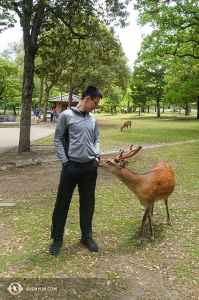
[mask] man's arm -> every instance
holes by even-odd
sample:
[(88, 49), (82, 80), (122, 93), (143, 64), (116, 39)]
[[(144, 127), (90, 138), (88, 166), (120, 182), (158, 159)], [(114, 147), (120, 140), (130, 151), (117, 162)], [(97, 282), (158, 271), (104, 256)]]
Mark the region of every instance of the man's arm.
[(58, 119), (55, 131), (54, 138), (54, 144), (56, 149), (57, 155), (62, 165), (66, 163), (68, 160), (68, 158), (66, 156), (64, 148), (64, 138), (67, 126), (67, 119), (65, 115), (66, 114), (61, 113)]
[(94, 145), (95, 149), (96, 159), (99, 163), (100, 159), (100, 142), (99, 131), (97, 121), (95, 125), (94, 136)]

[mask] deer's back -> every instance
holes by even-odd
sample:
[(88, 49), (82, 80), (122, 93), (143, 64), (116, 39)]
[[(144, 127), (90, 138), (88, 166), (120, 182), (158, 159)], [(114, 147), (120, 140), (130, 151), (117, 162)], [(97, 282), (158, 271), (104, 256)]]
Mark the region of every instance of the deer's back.
[(155, 165), (151, 171), (145, 174), (137, 174), (135, 178), (134, 176), (134, 181), (133, 190), (140, 201), (142, 205), (146, 206), (151, 203), (153, 204), (155, 201), (168, 198), (171, 195), (174, 190), (175, 186), (175, 178), (174, 173), (172, 168), (168, 163), (164, 162), (160, 162)]

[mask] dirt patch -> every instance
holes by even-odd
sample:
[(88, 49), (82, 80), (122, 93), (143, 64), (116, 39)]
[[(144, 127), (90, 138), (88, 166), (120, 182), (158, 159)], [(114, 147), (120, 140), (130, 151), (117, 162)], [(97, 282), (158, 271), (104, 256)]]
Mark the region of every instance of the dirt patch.
[[(61, 164), (57, 158), (56, 153), (54, 146), (32, 146), (31, 151), (26, 153), (18, 154), (16, 149), (10, 151), (0, 155), (0, 165), (8, 165), (13, 166), (8, 169), (4, 171), (0, 171), (0, 187), (1, 185), (0, 196), (1, 202), (17, 202), (22, 198), (29, 193), (40, 193), (44, 190), (49, 189), (52, 185), (54, 189), (59, 183), (60, 174), (61, 170)], [(16, 163), (20, 161), (28, 162), (30, 160), (34, 160), (36, 159), (42, 159), (45, 161), (34, 165), (28, 165), (20, 167), (15, 167)], [(99, 172), (99, 176), (106, 176), (107, 173), (100, 170)], [(104, 150), (108, 152), (108, 149)]]
[(25, 195), (32, 192), (36, 192), (40, 193), (44, 189), (50, 186), (51, 184), (55, 186), (58, 182), (61, 168), (59, 161), (55, 161), (28, 166), (15, 168), (16, 162), (21, 161), (27, 161), (31, 159), (42, 158), (49, 158), (56, 157), (54, 146), (33, 146), (30, 152), (26, 153), (18, 154), (16, 149), (5, 153), (0, 156), (0, 164), (8, 164), (13, 165), (13, 167), (1, 172), (0, 181), (1, 190), (0, 191), (1, 198), (3, 202), (15, 202), (18, 198), (18, 202), (20, 200), (20, 196)]

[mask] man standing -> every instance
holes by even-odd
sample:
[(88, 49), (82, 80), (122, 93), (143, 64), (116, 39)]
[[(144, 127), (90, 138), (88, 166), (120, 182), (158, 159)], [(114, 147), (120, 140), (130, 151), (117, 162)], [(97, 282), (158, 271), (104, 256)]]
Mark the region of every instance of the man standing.
[(92, 238), (92, 221), (94, 212), (95, 200), (95, 191), (98, 165), (100, 157), (99, 150), (99, 135), (98, 126), (95, 117), (89, 113), (97, 107), (102, 95), (100, 90), (93, 86), (89, 86), (83, 91), (81, 100), (76, 107), (72, 107), (62, 112), (59, 116), (55, 132), (54, 141), (55, 147), (62, 166), (60, 181), (58, 188), (57, 197), (52, 217), (51, 236), (53, 242), (50, 248), (50, 253), (53, 255), (58, 255), (63, 242), (64, 229), (74, 189), (78, 184), (79, 200), (79, 205), (81, 237), (81, 243), (85, 245), (91, 252), (98, 252), (98, 246)]
[(37, 106), (34, 111), (35, 124), (39, 124), (39, 120), (40, 112)]

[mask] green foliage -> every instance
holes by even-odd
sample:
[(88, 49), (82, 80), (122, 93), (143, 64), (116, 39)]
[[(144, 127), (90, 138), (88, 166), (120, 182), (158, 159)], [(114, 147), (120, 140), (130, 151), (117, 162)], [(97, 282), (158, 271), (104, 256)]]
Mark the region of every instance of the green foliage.
[[(197, 61), (199, 58), (198, 46), (199, 40), (198, 28), (199, 24), (198, 19), (198, 15), (199, 9), (194, 0), (172, 1), (151, 1), (137, 1), (136, 8), (139, 14), (139, 23), (142, 25), (150, 24), (153, 30), (151, 34), (145, 37), (142, 43), (140, 52), (144, 61), (149, 57), (153, 60), (157, 57), (163, 57), (163, 64), (166, 69), (167, 74), (168, 86), (164, 92), (165, 96), (163, 103), (174, 103), (186, 107), (187, 112), (188, 114), (188, 108), (191, 102), (196, 101), (199, 110), (198, 93), (197, 88), (198, 84), (197, 71), (194, 65), (197, 65)], [(175, 66), (175, 61), (172, 57), (177, 57), (181, 59), (178, 66), (178, 72)], [(199, 111), (197, 117), (199, 119)], [(189, 71), (188, 63), (190, 67)]]
[(198, 53), (197, 46), (199, 38), (198, 31), (198, 19), (197, 17), (199, 9), (196, 4), (195, 0), (184, 0), (182, 1), (172, 1), (172, 5), (169, 1), (137, 1), (137, 7), (139, 14), (139, 20), (142, 25), (149, 24), (153, 26), (154, 30), (151, 36), (151, 41), (157, 54), (171, 54), (179, 56), (179, 57), (190, 56), (198, 60)]
[(120, 44), (114, 35), (114, 29), (108, 30), (104, 24), (98, 24), (97, 19), (93, 26), (95, 26), (95, 33), (86, 39), (78, 39), (71, 37), (71, 33), (67, 27), (63, 24), (55, 27), (53, 31), (43, 32), (40, 37), (40, 48), (38, 52), (38, 57), (36, 61), (36, 74), (40, 77), (45, 78), (45, 85), (68, 86), (68, 91), (71, 84), (74, 93), (77, 93), (85, 88), (85, 86), (91, 83), (101, 88), (108, 95), (112, 85), (117, 85), (124, 90), (127, 88), (130, 75), (130, 71), (127, 65), (127, 61), (125, 57)]
[(0, 58), (0, 106), (6, 106), (9, 108), (19, 106), (21, 103), (21, 86), (20, 81), (17, 75), (18, 70), (16, 66), (12, 63), (2, 58)]
[(160, 111), (159, 113), (160, 105), (163, 97), (164, 83), (165, 85), (164, 79), (165, 69), (162, 62), (162, 59), (158, 58), (150, 57), (146, 59), (144, 55), (140, 55), (136, 61), (134, 71), (132, 77), (131, 87), (134, 106), (144, 107), (149, 106), (154, 99), (158, 108), (158, 116), (160, 116)]
[(198, 64), (196, 60), (187, 57), (183, 59), (175, 59), (171, 65), (168, 73), (166, 77), (167, 83), (165, 90), (165, 98), (172, 104), (179, 105), (183, 107), (190, 106), (197, 100), (197, 96), (199, 92), (198, 85), (199, 79), (198, 68)]
[[(75, 0), (64, 1), (60, 0), (54, 1), (49, 0), (31, 1), (27, 0), (15, 2), (11, 0), (1, 0), (0, 25), (0, 30), (6, 29), (9, 26), (13, 26), (14, 20), (14, 12), (18, 15), (23, 32), (24, 50), (24, 68), (22, 94), (22, 112), (21, 121), (19, 146), (18, 148), (19, 152), (28, 152), (30, 149), (30, 121), (34, 81), (34, 74), (35, 58), (40, 45), (39, 36), (43, 33), (51, 31), (55, 26), (63, 24), (66, 26), (71, 39), (83, 40), (92, 37), (97, 36), (96, 28), (95, 24), (109, 24), (114, 21), (121, 23), (124, 26), (128, 14), (126, 10), (129, 1), (116, 1), (108, 0), (103, 3), (100, 1), (95, 2), (82, 0), (80, 1)], [(47, 97), (52, 86), (52, 77), (50, 85), (49, 83), (46, 92)], [(58, 82), (56, 77), (60, 75), (60, 70), (59, 68), (53, 81)], [(96, 8), (98, 3), (100, 8), (96, 9)], [(44, 75), (40, 77), (44, 80)]]

